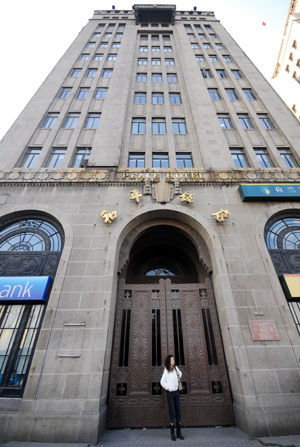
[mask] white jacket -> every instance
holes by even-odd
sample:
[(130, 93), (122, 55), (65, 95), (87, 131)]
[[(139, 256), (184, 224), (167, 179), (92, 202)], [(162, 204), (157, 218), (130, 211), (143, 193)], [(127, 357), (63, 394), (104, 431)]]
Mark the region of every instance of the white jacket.
[[(169, 372), (165, 367), (164, 370), (160, 383), (163, 388), (168, 391), (176, 391), (178, 388), (178, 377), (176, 373), (175, 369), (171, 372)], [(177, 370), (179, 374), (179, 378), (183, 377), (182, 376), (182, 373), (176, 365), (176, 370)]]

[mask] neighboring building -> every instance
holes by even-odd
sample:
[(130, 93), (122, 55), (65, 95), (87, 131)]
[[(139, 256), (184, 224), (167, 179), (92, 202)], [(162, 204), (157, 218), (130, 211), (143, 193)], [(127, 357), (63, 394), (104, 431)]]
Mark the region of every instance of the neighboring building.
[(0, 347), (1, 440), (97, 443), (105, 427), (111, 428), (167, 426), (167, 399), (159, 384), (166, 355), (173, 352), (183, 373), (183, 426), (235, 425), (251, 436), (299, 434), (300, 402), (299, 358), (300, 354), (299, 260), (300, 238), (300, 130), (298, 121), (211, 12), (175, 10), (173, 5), (135, 5), (132, 10), (96, 11), (1, 142), (0, 201)]
[(291, 0), (285, 25), (281, 44), (275, 69), (272, 77), (274, 86), (285, 102), (299, 120), (300, 120), (300, 5), (298, 0)]

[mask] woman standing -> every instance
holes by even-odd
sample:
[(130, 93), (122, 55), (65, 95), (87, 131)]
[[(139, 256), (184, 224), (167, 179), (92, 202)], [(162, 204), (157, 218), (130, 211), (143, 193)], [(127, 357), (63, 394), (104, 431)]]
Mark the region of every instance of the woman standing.
[(167, 397), (169, 413), (169, 419), (171, 434), (171, 440), (176, 441), (174, 422), (174, 416), (176, 416), (176, 434), (179, 439), (184, 440), (184, 438), (181, 433), (181, 414), (180, 397), (180, 393), (178, 389), (178, 377), (181, 378), (182, 374), (180, 370), (175, 366), (175, 360), (173, 355), (168, 355), (165, 361), (165, 366), (163, 374), (160, 382), (162, 387), (167, 391)]

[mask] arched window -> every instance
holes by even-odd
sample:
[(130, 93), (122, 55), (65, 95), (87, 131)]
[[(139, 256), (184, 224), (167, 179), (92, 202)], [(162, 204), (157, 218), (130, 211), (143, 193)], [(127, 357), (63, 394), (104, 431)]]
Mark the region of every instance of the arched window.
[[(0, 277), (18, 277), (47, 276), (54, 279), (61, 253), (64, 240), (63, 231), (60, 225), (55, 221), (39, 216), (27, 216), (15, 218), (0, 225)], [(15, 304), (5, 303), (0, 305), (0, 397), (22, 397), (29, 369), (46, 306), (42, 304)]]
[[(278, 275), (287, 274), (300, 273), (300, 214), (294, 213), (275, 215), (267, 223), (265, 229), (265, 240), (276, 271)], [(290, 309), (298, 330), (300, 334), (300, 302), (288, 302)]]

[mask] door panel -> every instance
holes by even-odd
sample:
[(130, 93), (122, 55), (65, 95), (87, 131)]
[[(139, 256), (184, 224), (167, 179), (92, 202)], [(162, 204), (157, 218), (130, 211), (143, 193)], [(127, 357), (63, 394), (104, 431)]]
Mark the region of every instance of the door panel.
[(182, 424), (189, 426), (232, 425), (234, 422), (230, 392), (211, 284), (208, 279), (205, 284), (172, 284), (170, 280), (161, 279), (159, 284), (131, 285), (125, 284), (124, 280), (120, 280), (109, 392), (107, 428), (120, 428), (159, 427), (168, 425), (166, 394), (159, 384), (166, 356), (170, 353), (174, 354), (177, 363), (183, 374), (182, 380), (184, 389), (181, 396), (182, 412)]

